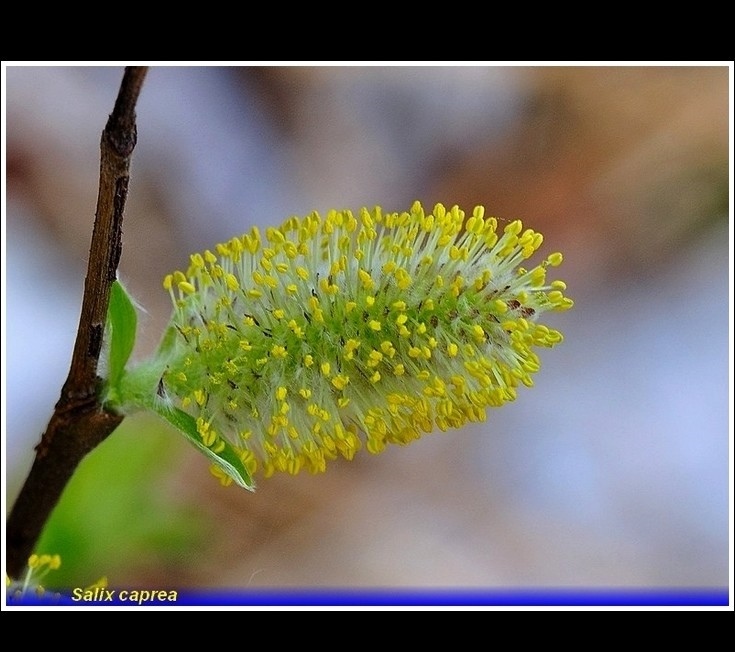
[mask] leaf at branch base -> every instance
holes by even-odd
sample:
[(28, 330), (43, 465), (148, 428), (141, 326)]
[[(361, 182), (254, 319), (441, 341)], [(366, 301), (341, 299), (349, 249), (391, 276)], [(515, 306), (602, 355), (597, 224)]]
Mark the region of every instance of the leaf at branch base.
[(130, 297), (119, 281), (115, 280), (111, 287), (107, 321), (109, 336), (108, 385), (113, 388), (118, 386), (135, 344), (137, 324), (137, 314), (133, 303)]

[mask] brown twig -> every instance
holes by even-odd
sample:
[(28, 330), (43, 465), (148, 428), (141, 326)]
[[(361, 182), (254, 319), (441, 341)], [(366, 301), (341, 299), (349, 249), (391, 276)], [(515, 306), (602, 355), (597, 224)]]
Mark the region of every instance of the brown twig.
[(100, 404), (97, 371), (109, 300), (111, 284), (115, 279), (122, 248), (122, 220), (128, 188), (130, 160), (137, 138), (135, 106), (147, 71), (147, 67), (128, 67), (125, 71), (114, 109), (102, 133), (99, 191), (79, 326), (69, 373), (50, 421), (36, 449), (36, 458), (7, 521), (6, 540), (7, 546), (6, 573), (16, 579), (24, 569), (45, 524), (59, 500), (64, 489), (83, 457), (105, 439), (122, 421), (122, 416), (105, 411)]

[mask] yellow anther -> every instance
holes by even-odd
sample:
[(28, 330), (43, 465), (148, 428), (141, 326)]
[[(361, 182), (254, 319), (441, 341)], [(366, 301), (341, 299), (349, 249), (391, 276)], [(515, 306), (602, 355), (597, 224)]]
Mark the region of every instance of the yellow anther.
[(278, 359), (282, 359), (287, 357), (287, 352), (286, 348), (280, 345), (273, 345), (271, 349), (271, 357)]
[(345, 389), (345, 388), (349, 382), (349, 377), (340, 374), (334, 377), (331, 381), (333, 386), (340, 391)]
[(548, 264), (553, 267), (559, 266), (563, 261), (563, 257), (561, 253), (557, 252), (551, 254), (547, 259)]

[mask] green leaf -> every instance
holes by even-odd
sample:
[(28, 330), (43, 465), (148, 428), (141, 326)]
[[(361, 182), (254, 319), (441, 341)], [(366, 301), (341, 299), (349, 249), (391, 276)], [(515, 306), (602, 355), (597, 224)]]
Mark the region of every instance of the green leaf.
[(195, 418), (177, 408), (172, 408), (159, 403), (152, 406), (155, 412), (182, 433), (195, 447), (223, 470), (237, 485), (254, 492), (255, 487), (250, 475), (237, 453), (230, 443), (224, 440), (225, 448), (217, 454), (203, 444), (198, 433)]
[(114, 389), (118, 386), (135, 343), (137, 323), (137, 313), (130, 297), (119, 281), (115, 280), (111, 288), (107, 322), (109, 333), (108, 385)]

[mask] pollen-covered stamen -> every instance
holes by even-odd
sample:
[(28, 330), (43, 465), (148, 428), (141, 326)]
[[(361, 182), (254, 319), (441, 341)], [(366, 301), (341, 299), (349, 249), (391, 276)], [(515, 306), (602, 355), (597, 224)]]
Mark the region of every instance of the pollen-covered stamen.
[(533, 348), (557, 344), (562, 334), (536, 322), (544, 311), (571, 308), (563, 281), (546, 281), (547, 269), (561, 263), (561, 254), (553, 254), (529, 271), (518, 266), (541, 246), (543, 237), (514, 220), (497, 233), (498, 223), (478, 206), (469, 218), (456, 206), (448, 210), (438, 203), (428, 215), (417, 201), (407, 213), (384, 213), (378, 208), (288, 218), (279, 228), (268, 228), (263, 239), (257, 229), (192, 257), (187, 272), (168, 275), (163, 282), (175, 305), (173, 324), (178, 335), (162, 381), (166, 395), (179, 397), (180, 405), (195, 417), (204, 446), (216, 446), (223, 436), (234, 445), (251, 471), (323, 471), (327, 461), (340, 455), (349, 459), (363, 446), (376, 453), (390, 443), (406, 443), (435, 428), (443, 430), (485, 419), (485, 409), (514, 399), (518, 385), (530, 385), (540, 363)]

